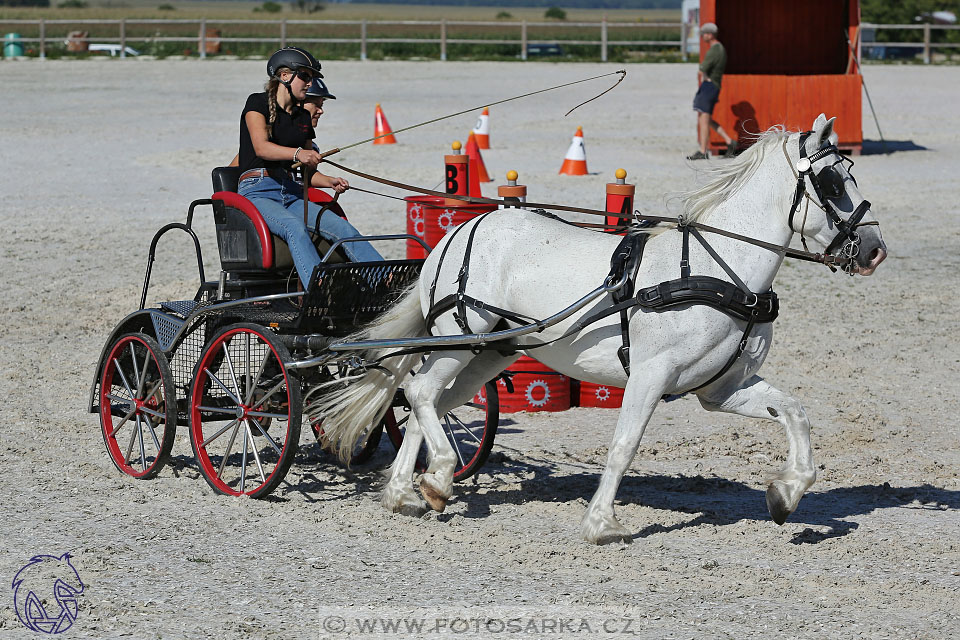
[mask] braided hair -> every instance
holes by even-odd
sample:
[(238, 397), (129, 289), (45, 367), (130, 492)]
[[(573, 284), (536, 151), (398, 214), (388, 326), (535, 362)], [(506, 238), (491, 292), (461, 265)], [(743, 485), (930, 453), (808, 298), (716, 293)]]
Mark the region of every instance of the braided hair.
[(285, 67), (278, 70), (277, 77), (270, 78), (265, 84), (264, 87), (268, 97), (269, 119), (267, 128), (268, 134), (268, 139), (272, 138), (273, 126), (276, 120), (278, 112), (280, 108), (277, 98), (277, 94), (280, 83), (278, 76), (281, 71), (290, 71)]

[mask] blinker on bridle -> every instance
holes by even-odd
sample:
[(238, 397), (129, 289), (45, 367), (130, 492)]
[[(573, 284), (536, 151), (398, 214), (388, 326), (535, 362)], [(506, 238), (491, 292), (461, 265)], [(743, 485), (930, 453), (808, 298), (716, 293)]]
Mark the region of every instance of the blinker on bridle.
[[(846, 221), (839, 216), (833, 201), (843, 197), (845, 190), (842, 177), (834, 166), (845, 160), (835, 145), (826, 145), (807, 158), (805, 142), (813, 132), (809, 131), (801, 134), (799, 141), (799, 159), (796, 164), (797, 185), (789, 217), (789, 228), (795, 231), (794, 218), (806, 192), (806, 179), (809, 179), (822, 209), (838, 229), (838, 233), (826, 248), (825, 253), (830, 254), (840, 246), (843, 256), (849, 260), (844, 270), (852, 276), (854, 259), (859, 253), (860, 236), (856, 232), (856, 228), (874, 222), (860, 223), (872, 204), (864, 199)], [(818, 173), (813, 173), (813, 164), (831, 154), (840, 156), (838, 162), (822, 169)], [(801, 242), (806, 250), (808, 246), (800, 228)]]

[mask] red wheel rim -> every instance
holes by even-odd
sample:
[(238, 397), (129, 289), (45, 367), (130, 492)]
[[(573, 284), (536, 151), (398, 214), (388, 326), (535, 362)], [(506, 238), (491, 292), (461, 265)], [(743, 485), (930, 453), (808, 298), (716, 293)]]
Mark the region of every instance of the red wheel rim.
[(291, 427), (293, 422), (299, 420), (297, 382), (292, 380), (275, 345), (265, 335), (247, 327), (236, 327), (219, 335), (201, 355), (191, 390), (191, 439), (201, 471), (207, 480), (218, 492), (235, 496), (244, 495), (259, 496), (270, 492), (285, 476), (300, 431)]
[(104, 363), (100, 384), (99, 399), (102, 432), (108, 452), (118, 469), (135, 478), (144, 478), (163, 463), (164, 428), (158, 436), (157, 430), (166, 420), (166, 390), (162, 370), (158, 358), (163, 358), (141, 336), (129, 335), (121, 338), (115, 343)]

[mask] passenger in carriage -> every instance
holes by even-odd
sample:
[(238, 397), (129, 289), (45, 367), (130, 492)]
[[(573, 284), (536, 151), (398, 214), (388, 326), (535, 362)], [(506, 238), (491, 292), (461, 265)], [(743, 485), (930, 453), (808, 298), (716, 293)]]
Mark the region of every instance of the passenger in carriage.
[[(240, 148), (238, 162), (241, 172), (238, 193), (251, 201), (261, 213), (271, 231), (285, 240), (289, 246), (298, 274), (306, 289), (309, 278), (320, 259), (303, 219), (303, 188), (291, 176), (292, 166), (298, 162), (315, 169), (320, 161), (320, 155), (313, 146), (314, 126), (323, 109), (312, 112), (303, 106), (309, 89), (321, 75), (319, 62), (307, 51), (294, 47), (286, 47), (273, 54), (267, 64), (268, 79), (264, 92), (249, 95), (240, 122)], [(324, 210), (320, 218), (319, 233), (329, 241), (362, 235), (349, 223), (329, 210)], [(367, 242), (359, 241), (341, 244), (344, 252), (351, 261), (362, 262), (379, 261), (384, 258)], [(333, 189), (341, 194), (350, 187), (346, 180), (317, 172), (312, 177), (310, 186)], [(308, 222), (310, 229), (314, 228), (322, 205), (309, 203)], [(322, 99), (333, 98), (328, 92)]]

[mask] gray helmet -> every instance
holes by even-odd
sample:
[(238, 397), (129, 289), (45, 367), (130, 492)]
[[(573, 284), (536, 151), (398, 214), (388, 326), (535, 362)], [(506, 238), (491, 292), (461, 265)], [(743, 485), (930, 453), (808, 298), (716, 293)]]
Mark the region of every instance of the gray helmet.
[(308, 98), (336, 99), (336, 96), (332, 95), (323, 81), (316, 77), (306, 92), (307, 99)]
[(311, 71), (315, 77), (322, 78), (321, 69), (321, 65), (314, 56), (304, 49), (296, 47), (285, 47), (274, 53), (269, 59), (267, 65), (267, 72), (269, 77), (275, 77), (281, 68), (287, 68), (295, 72), (301, 68), (305, 68)]

